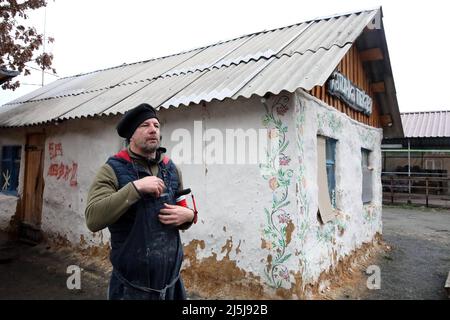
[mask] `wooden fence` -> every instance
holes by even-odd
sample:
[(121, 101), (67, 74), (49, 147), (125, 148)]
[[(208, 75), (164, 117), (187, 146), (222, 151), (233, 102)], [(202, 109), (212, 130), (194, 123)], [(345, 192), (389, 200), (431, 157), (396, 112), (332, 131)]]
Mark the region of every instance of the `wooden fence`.
[(450, 208), (450, 191), (449, 187), (450, 181), (450, 177), (416, 176), (386, 175), (382, 175), (383, 197), (383, 203), (399, 204), (403, 203), (420, 205), (424, 205), (427, 207), (441, 207)]

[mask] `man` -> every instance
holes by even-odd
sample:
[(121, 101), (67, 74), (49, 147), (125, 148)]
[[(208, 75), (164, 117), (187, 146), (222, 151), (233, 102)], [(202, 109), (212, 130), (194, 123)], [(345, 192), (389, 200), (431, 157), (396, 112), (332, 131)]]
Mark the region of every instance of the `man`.
[(175, 200), (177, 192), (183, 189), (181, 173), (170, 159), (162, 154), (167, 150), (160, 147), (160, 124), (155, 110), (149, 104), (142, 104), (124, 114), (117, 127), (118, 134), (129, 142), (128, 148), (109, 158), (99, 171), (90, 189), (85, 213), (87, 226), (91, 231), (95, 232), (107, 227), (111, 234), (111, 249), (110, 258), (113, 268), (108, 293), (108, 299), (185, 299), (185, 291), (180, 275), (180, 271), (183, 255), (179, 229), (188, 229), (196, 219), (196, 211), (176, 204)]

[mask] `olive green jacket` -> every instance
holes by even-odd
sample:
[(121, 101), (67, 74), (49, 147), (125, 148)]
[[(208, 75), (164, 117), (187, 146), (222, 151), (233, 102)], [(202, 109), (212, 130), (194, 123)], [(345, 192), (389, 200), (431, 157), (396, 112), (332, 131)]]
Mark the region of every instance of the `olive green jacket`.
[[(115, 222), (134, 204), (141, 198), (139, 193), (132, 182), (129, 183), (119, 190), (118, 180), (114, 171), (110, 165), (105, 163), (98, 172), (91, 186), (88, 194), (87, 205), (85, 211), (86, 225), (90, 231), (95, 232), (103, 229)], [(148, 169), (148, 174), (157, 176), (158, 172), (158, 165), (154, 161), (150, 166), (147, 160), (143, 157), (134, 153), (128, 147), (128, 152), (132, 160), (140, 163), (143, 167)], [(177, 166), (177, 170), (180, 182), (179, 190), (183, 190), (183, 185), (181, 172)], [(186, 229), (190, 227), (192, 223), (186, 223), (179, 227), (181, 229)], [(163, 155), (161, 154), (158, 160), (158, 163), (162, 161)]]

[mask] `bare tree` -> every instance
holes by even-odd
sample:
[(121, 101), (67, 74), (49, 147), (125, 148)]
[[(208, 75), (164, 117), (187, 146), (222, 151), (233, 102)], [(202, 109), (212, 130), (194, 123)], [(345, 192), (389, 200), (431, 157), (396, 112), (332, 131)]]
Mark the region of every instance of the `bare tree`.
[[(30, 75), (30, 67), (26, 65), (29, 62), (35, 62), (43, 71), (47, 70), (51, 70), (56, 74), (56, 70), (52, 68), (52, 63), (53, 55), (40, 50), (46, 40), (49, 44), (55, 40), (52, 38), (44, 39), (44, 35), (38, 33), (34, 27), (30, 26), (25, 26), (23, 22), (28, 18), (26, 12), (46, 6), (47, 0), (27, 0), (23, 1), (9, 0), (0, 0), (0, 70), (13, 70), (25, 75)], [(14, 90), (20, 86), (20, 81), (8, 80), (2, 86), (3, 89), (10, 89)]]

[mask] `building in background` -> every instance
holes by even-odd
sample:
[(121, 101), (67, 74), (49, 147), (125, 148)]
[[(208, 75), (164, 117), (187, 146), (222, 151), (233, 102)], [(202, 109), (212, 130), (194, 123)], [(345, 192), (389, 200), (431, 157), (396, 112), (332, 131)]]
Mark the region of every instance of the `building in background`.
[(392, 138), (383, 140), (383, 175), (384, 199), (386, 203), (409, 203), (414, 204), (450, 207), (450, 192), (449, 188), (450, 176), (450, 111), (425, 111), (421, 112), (413, 112), (401, 113), (401, 117), (405, 134), (404, 138)]

